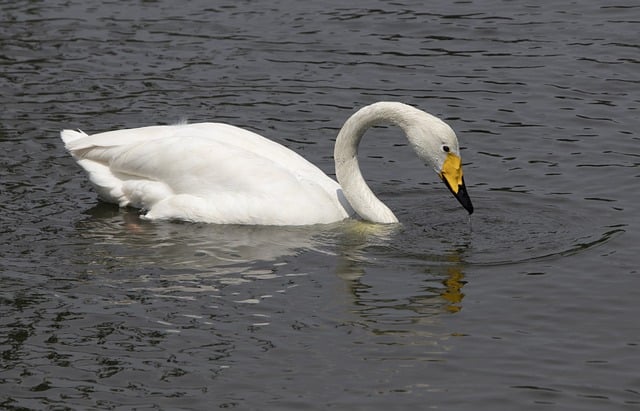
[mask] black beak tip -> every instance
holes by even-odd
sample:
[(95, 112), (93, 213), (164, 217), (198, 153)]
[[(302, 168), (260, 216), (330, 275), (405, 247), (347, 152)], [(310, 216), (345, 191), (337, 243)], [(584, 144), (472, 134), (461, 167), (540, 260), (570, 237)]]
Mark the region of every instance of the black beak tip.
[(469, 215), (473, 214), (474, 208), (467, 192), (466, 188), (463, 184), (459, 189), (458, 193), (455, 196), (463, 207), (468, 211)]
[(467, 204), (463, 204), (463, 207), (467, 210), (469, 215), (473, 214), (474, 210), (474, 208), (470, 201), (470, 199)]
[(474, 210), (472, 203), (467, 191), (466, 186), (463, 178), (462, 185), (459, 186), (457, 193), (453, 191), (445, 179), (444, 181), (447, 186), (454, 195), (461, 205), (468, 211), (469, 215), (473, 214)]

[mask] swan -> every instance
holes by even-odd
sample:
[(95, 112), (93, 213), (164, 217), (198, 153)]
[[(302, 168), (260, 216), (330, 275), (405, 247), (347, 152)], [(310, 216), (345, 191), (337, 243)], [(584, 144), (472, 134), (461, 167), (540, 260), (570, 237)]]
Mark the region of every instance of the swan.
[(358, 145), (367, 128), (383, 123), (397, 125), (405, 132), (411, 146), (422, 161), (436, 172), (463, 207), (471, 214), (474, 210), (464, 182), (458, 142), (454, 131), (442, 120), (416, 108), (399, 102), (379, 102), (363, 107), (348, 118), (337, 136), (334, 153), (337, 182), (292, 150), (250, 131), (223, 123), (202, 123), (154, 126), (118, 130), (89, 135), (81, 131), (62, 130), (61, 137), (69, 153), (86, 172), (100, 199), (123, 207), (130, 206), (143, 210), (142, 219), (171, 219), (222, 224), (266, 225), (305, 225), (330, 223), (353, 217), (376, 223), (397, 223), (398, 219), (390, 209), (376, 197), (363, 178), (357, 159)]

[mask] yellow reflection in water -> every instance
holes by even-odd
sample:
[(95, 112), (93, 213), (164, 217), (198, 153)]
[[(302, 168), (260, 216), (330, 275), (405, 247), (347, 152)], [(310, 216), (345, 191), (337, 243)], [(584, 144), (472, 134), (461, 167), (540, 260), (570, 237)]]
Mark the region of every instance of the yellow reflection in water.
[(441, 297), (448, 302), (446, 309), (450, 312), (457, 312), (461, 310), (461, 305), (464, 295), (462, 289), (465, 283), (463, 280), (464, 276), (460, 266), (454, 266), (447, 268), (448, 277), (442, 282), (445, 286), (445, 290), (441, 293)]
[[(413, 295), (408, 295), (394, 303), (390, 299), (380, 303), (386, 309), (409, 310), (421, 315), (432, 315), (443, 311), (453, 313), (461, 311), (464, 294), (462, 290), (465, 284), (461, 251), (454, 248), (445, 253), (423, 254), (416, 254), (392, 247), (387, 251), (394, 255), (424, 263), (426, 273), (430, 274), (424, 279), (428, 285), (419, 287)], [(375, 309), (375, 302), (371, 300), (362, 301), (363, 293), (370, 297), (370, 285), (366, 284), (365, 273), (371, 262), (372, 253), (379, 254), (380, 262), (384, 259), (385, 249), (392, 244), (395, 236), (402, 235), (402, 225), (381, 225), (355, 221), (346, 226), (338, 251), (339, 263), (336, 269), (336, 274), (345, 280), (350, 293), (358, 306), (367, 306), (371, 309)], [(445, 286), (433, 286), (434, 279)]]

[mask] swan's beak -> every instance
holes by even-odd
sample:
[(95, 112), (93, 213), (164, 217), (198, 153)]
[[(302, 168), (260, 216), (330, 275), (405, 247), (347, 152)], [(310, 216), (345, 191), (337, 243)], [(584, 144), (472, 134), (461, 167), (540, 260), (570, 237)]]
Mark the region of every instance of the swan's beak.
[(468, 211), (469, 214), (472, 214), (474, 209), (467, 191), (464, 181), (461, 162), (461, 158), (453, 153), (448, 153), (439, 175), (445, 184), (464, 208)]

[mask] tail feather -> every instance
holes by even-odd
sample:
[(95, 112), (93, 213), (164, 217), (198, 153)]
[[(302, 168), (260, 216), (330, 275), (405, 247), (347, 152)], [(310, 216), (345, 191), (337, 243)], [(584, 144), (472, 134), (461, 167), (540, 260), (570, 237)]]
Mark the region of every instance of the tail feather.
[(60, 134), (61, 138), (65, 144), (65, 146), (67, 146), (74, 141), (84, 137), (87, 137), (88, 135), (80, 130), (72, 130), (66, 129), (68, 130), (62, 130)]
[(90, 181), (98, 193), (98, 195), (102, 200), (118, 204), (122, 206), (128, 205), (129, 201), (125, 194), (122, 191), (122, 180), (115, 176), (108, 164), (102, 163), (98, 160), (89, 159), (84, 157), (85, 152), (82, 151), (88, 147), (77, 147), (77, 141), (89, 135), (79, 130), (67, 130), (61, 130), (60, 136), (64, 143), (66, 148), (81, 167), (87, 172)]

